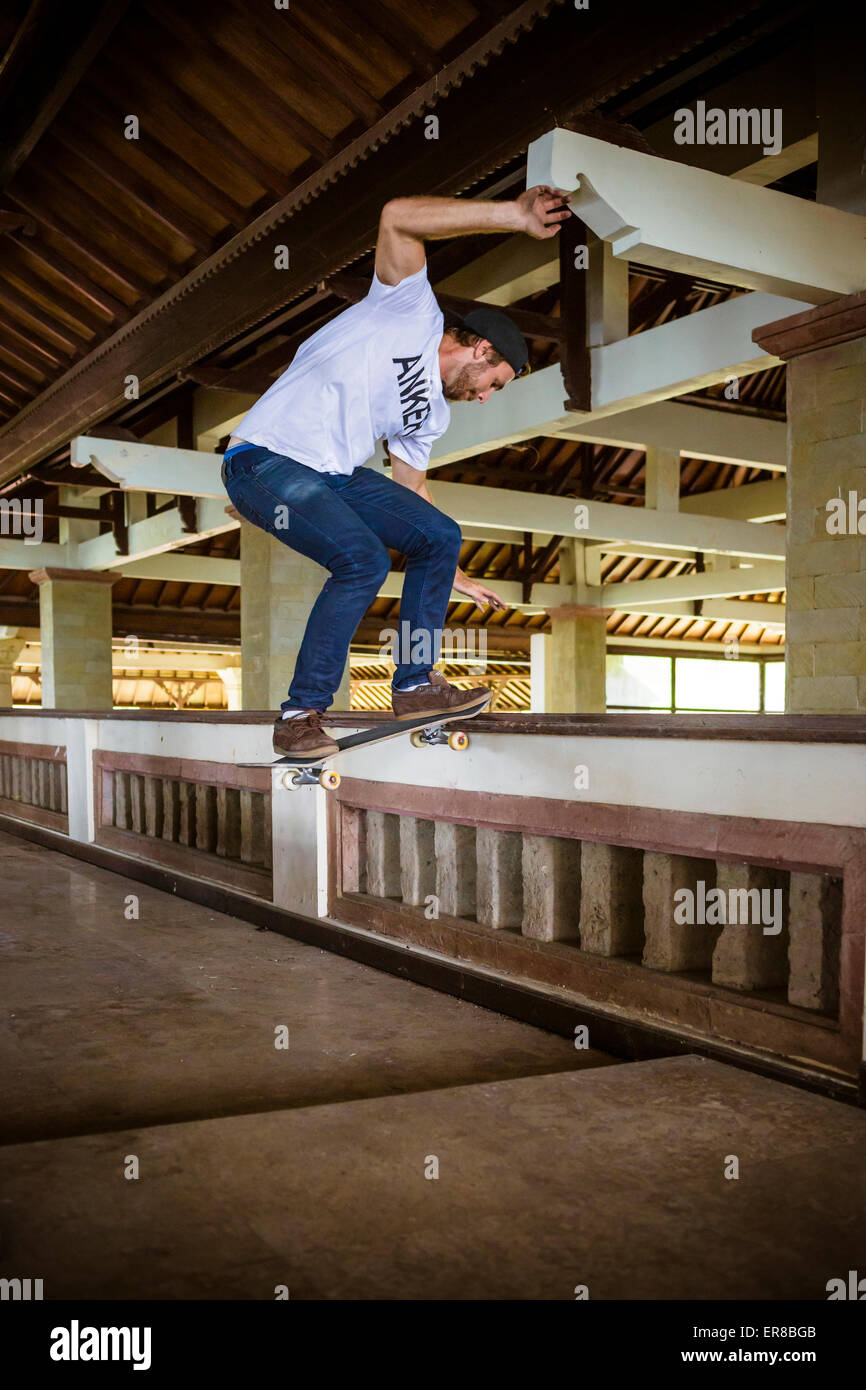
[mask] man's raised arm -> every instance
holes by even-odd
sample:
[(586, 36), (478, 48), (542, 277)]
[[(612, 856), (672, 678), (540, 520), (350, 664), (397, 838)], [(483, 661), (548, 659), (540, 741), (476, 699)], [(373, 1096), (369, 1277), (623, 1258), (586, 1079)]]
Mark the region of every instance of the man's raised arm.
[(406, 277), (415, 273), (425, 264), (424, 240), (470, 234), (504, 232), (524, 232), (538, 239), (552, 238), (571, 214), (564, 202), (565, 192), (544, 186), (535, 186), (511, 201), (492, 201), (420, 196), (393, 199), (384, 206), (380, 219), (375, 265), (376, 275), (383, 284), (397, 285)]

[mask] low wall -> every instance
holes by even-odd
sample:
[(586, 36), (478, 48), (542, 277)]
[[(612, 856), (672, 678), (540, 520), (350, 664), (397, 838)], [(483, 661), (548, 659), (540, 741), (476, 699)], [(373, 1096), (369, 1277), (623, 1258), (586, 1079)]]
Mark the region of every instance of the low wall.
[[(863, 1061), (864, 936), (866, 921), (866, 731), (857, 717), (486, 715), (461, 725), (471, 737), (467, 751), (411, 747), (407, 736), (343, 755), (339, 788), (285, 787), (280, 769), (238, 767), (239, 762), (270, 760), (271, 715), (56, 714), (18, 711), (0, 715), (0, 815), (60, 832), (69, 842), (156, 864), (306, 918), (318, 919), (496, 979), (514, 981), (585, 1007), (588, 1016), (664, 1028), (687, 1040), (714, 1042), (854, 1082)], [(380, 722), (382, 716), (334, 716), (343, 729)]]

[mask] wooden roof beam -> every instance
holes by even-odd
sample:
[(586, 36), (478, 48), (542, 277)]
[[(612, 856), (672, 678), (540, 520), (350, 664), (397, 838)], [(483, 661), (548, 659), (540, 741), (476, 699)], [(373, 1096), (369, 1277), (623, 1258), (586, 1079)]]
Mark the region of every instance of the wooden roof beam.
[[(119, 158), (77, 125), (65, 123), (51, 133), (68, 152), (111, 184), (134, 203), (173, 237), (180, 237), (197, 251), (208, 251), (212, 244), (212, 238), (207, 231), (161, 191), (139, 175), (132, 165)], [(150, 254), (158, 258), (161, 252), (151, 245)]]
[[(276, 49), (296, 67), (313, 79), (317, 86), (329, 92), (341, 105), (345, 106), (367, 126), (372, 125), (384, 115), (384, 108), (360, 84), (349, 68), (329, 49), (324, 48), (306, 36), (296, 14), (289, 9), (269, 11), (266, 15), (244, 1), (232, 7), (241, 11), (246, 36), (252, 26), (270, 49)], [(164, 4), (161, 0), (156, 13), (164, 11)]]
[(33, 1), (0, 68), (0, 125), (5, 127), (4, 151), (0, 157), (0, 187), (5, 186), (22, 165), (88, 69), (126, 11), (128, 0), (75, 0), (75, 4), (55, 5)]
[[(256, 41), (245, 33), (243, 43), (232, 53), (226, 53), (200, 26), (186, 17), (177, 6), (164, 4), (159, 0), (152, 0), (148, 7), (154, 21), (185, 50), (190, 61), (197, 64), (205, 57), (220, 73), (224, 87), (236, 90), (238, 97), (249, 97), (248, 80), (241, 69), (246, 68), (257, 82), (254, 102), (250, 103), (246, 113), (250, 115), (250, 107), (259, 109), (279, 128), (285, 129), (302, 148), (324, 160), (335, 152), (332, 140), (280, 97), (272, 87), (273, 73), (266, 76), (251, 65), (251, 47)], [(264, 186), (282, 192), (288, 185), (282, 175), (274, 169), (271, 182)], [(243, 12), (248, 25), (253, 18), (255, 8), (249, 5)], [(268, 23), (278, 23), (280, 14), (275, 8)], [(251, 153), (251, 157), (265, 167), (265, 163)], [(273, 178), (281, 181), (285, 187), (280, 188)]]
[[(132, 315), (132, 309), (70, 262), (53, 248), (43, 243), (34, 243), (33, 238), (25, 241), (14, 235), (11, 240), (28, 257), (82, 295), (92, 305), (120, 324), (127, 322)], [(46, 284), (42, 286), (42, 293), (54, 297), (54, 288)], [(99, 325), (102, 330), (111, 325), (101, 320)]]

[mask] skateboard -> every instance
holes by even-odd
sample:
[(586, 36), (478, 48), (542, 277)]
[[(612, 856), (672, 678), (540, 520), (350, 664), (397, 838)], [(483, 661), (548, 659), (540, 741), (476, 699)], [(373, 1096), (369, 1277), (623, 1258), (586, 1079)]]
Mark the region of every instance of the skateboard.
[[(488, 697), (476, 704), (447, 715), (423, 716), (390, 721), (337, 739), (339, 752), (344, 753), (354, 748), (385, 741), (409, 732), (411, 744), (415, 747), (425, 747), (446, 744), (454, 751), (465, 751), (470, 742), (468, 734), (462, 731), (446, 732), (444, 724), (472, 717), (482, 712), (490, 702)], [(282, 782), (285, 788), (317, 784), (329, 791), (337, 788), (342, 780), (339, 772), (324, 765), (337, 754), (327, 754), (318, 756), (296, 757), (285, 755), (267, 762), (239, 763), (239, 767), (286, 767)]]

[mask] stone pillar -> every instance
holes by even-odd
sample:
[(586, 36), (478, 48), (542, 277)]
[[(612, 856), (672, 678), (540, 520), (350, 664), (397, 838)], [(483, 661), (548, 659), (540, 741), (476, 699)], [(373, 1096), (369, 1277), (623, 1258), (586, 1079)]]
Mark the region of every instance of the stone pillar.
[(866, 711), (866, 376), (866, 293), (860, 292), (771, 324), (752, 335), (761, 347), (787, 360), (788, 465), (787, 476), (786, 709), (794, 713), (848, 713)]
[(367, 811), (366, 816), (366, 845), (367, 861), (366, 866), (367, 892), (372, 896), (401, 898), (402, 894), (400, 852), (400, 817), (395, 814), (373, 811)]
[(580, 949), (605, 956), (617, 956), (641, 952), (644, 944), (644, 920), (642, 895), (643, 853), (640, 849), (586, 841), (582, 843), (580, 907)]
[[(8, 708), (12, 706), (12, 679), (15, 664), (26, 644), (25, 640), (14, 635), (2, 635), (0, 639), (0, 708)], [(16, 628), (2, 630), (7, 632), (16, 633)]]
[(122, 576), (114, 573), (48, 568), (30, 572), (30, 579), (39, 586), (42, 665), (42, 708), (62, 710), (111, 710), (113, 703), (112, 668), (112, 619), (111, 588)]
[[(325, 569), (277, 540), (265, 531), (241, 520), (241, 618), (243, 687), (243, 708), (248, 709), (276, 709), (285, 700), (309, 614), (328, 575)], [(331, 708), (349, 710), (349, 665), (348, 660), (342, 681)]]
[(403, 903), (422, 907), (428, 897), (436, 893), (436, 860), (434, 842), (434, 822), (408, 816), (400, 816), (399, 824), (401, 885)]
[(509, 832), (487, 827), (479, 827), (477, 831), (477, 920), (479, 924), (497, 928), (520, 928), (522, 922), (523, 902), (522, 873), (522, 835), (518, 832)]
[(842, 880), (833, 876), (792, 872), (790, 876), (790, 927), (788, 1003), (833, 1014), (838, 1010), (839, 1002), (842, 896)]
[(702, 970), (711, 968), (713, 952), (721, 927), (676, 921), (677, 893), (684, 889), (698, 895), (698, 883), (703, 882), (705, 889), (715, 887), (716, 866), (714, 861), (647, 850), (644, 854), (643, 894), (645, 941), (642, 963), (644, 967), (664, 971)]
[(544, 708), (547, 713), (589, 713), (604, 712), (606, 708), (606, 624), (608, 610), (592, 606), (575, 605), (548, 610), (552, 629), (545, 651), (545, 685)]
[(476, 909), (476, 830), (474, 826), (443, 822), (435, 822), (434, 843), (436, 859), (436, 890), (441, 911), (448, 915), (466, 918), (474, 918)]
[[(768, 989), (786, 985), (788, 973), (788, 908), (786, 875), (781, 871), (758, 865), (718, 863), (715, 887), (723, 892), (732, 915), (735, 907), (738, 922), (728, 921), (720, 933), (713, 953), (712, 980), (714, 984), (741, 990)], [(782, 930), (776, 934), (766, 934), (764, 926), (773, 926), (758, 919), (764, 903), (763, 893), (773, 893), (782, 892)], [(776, 898), (770, 897), (765, 901), (772, 909)], [(737, 899), (732, 898), (732, 892), (739, 895)]]
[(524, 898), (522, 932), (524, 936), (545, 941), (578, 939), (581, 868), (581, 842), (573, 839), (525, 834), (523, 838), (522, 864), (523, 868)]

